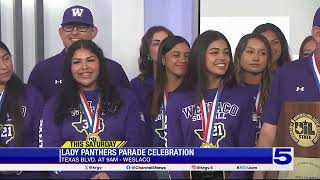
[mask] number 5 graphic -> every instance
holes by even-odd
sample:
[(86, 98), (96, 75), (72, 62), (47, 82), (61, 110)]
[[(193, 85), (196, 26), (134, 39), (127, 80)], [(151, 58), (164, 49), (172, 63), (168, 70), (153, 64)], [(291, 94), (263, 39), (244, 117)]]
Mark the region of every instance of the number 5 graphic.
[(275, 148), (274, 155), (273, 159), (274, 163), (281, 165), (285, 165), (291, 163), (292, 159), (292, 149), (290, 148)]

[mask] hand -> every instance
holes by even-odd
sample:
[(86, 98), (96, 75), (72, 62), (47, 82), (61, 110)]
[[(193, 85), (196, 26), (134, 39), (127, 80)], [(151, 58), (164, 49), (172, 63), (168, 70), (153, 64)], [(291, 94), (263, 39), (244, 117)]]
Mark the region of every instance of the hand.
[(111, 179), (106, 172), (101, 172), (97, 174), (92, 178), (91, 177), (92, 180), (95, 179)]

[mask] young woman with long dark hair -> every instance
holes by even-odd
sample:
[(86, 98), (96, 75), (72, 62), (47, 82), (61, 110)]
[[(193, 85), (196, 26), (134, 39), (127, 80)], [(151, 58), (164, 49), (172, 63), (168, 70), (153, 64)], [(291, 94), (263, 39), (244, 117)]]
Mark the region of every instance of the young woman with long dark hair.
[[(199, 35), (192, 46), (189, 58), (189, 65), (195, 69), (193, 73), (195, 75), (194, 88), (188, 91), (173, 93), (170, 97), (167, 109), (168, 123), (168, 147), (201, 147), (208, 148), (231, 147), (243, 147), (254, 146), (255, 134), (255, 124), (252, 120), (252, 101), (247, 90), (241, 87), (237, 87), (234, 80), (232, 56), (229, 42), (223, 34), (217, 31), (209, 30)], [(249, 178), (249, 174), (241, 172), (231, 172), (227, 174), (220, 172), (215, 172), (209, 177), (228, 178)], [(189, 178), (189, 174), (181, 172), (170, 173), (171, 178)], [(194, 178), (201, 178), (205, 177), (200, 173), (191, 175)]]
[(234, 59), (235, 69), (235, 77), (238, 85), (243, 86), (248, 88), (251, 97), (254, 98), (255, 104), (253, 115), (253, 119), (257, 124), (257, 137), (261, 127), (261, 122), (260, 120), (263, 108), (267, 98), (271, 84), (271, 77), (272, 59), (271, 48), (267, 39), (263, 36), (259, 34), (247, 34), (241, 38), (236, 48), (235, 53)]
[(274, 72), (282, 65), (291, 61), (291, 59), (289, 51), (289, 46), (284, 34), (283, 33), (280, 28), (275, 25), (271, 23), (267, 23), (257, 26), (253, 31), (253, 33), (258, 34), (260, 34), (266, 37), (270, 44), (272, 52), (272, 72)]
[[(29, 85), (24, 84), (13, 71), (13, 65), (11, 53), (5, 44), (0, 40), (0, 147), (39, 147), (39, 137), (38, 139), (39, 126), (43, 105), (43, 98), (37, 90)], [(11, 178), (29, 178), (33, 179), (41, 177), (41, 173), (33, 172), (2, 172), (0, 174), (0, 178), (8, 179)]]
[[(101, 49), (93, 42), (89, 40), (79, 40), (71, 45), (68, 50), (65, 61), (64, 84), (60, 94), (50, 99), (44, 108), (43, 117), (43, 146), (48, 147), (59, 147), (63, 145), (65, 141), (71, 141), (88, 140), (93, 138), (97, 140), (116, 140), (127, 141), (124, 147), (131, 147), (136, 146), (140, 147), (145, 145), (145, 139), (144, 118), (134, 94), (127, 89), (121, 88), (115, 88), (111, 83), (107, 74), (107, 65)], [(54, 178), (75, 178), (79, 179), (88, 178), (100, 179), (109, 178), (129, 178), (128, 172), (91, 172), (61, 172), (57, 174), (49, 174)]]
[(138, 60), (140, 73), (137, 77), (131, 80), (130, 83), (131, 88), (138, 98), (141, 104), (147, 104), (148, 100), (151, 95), (152, 91), (153, 91), (154, 81), (156, 77), (157, 58), (159, 47), (162, 41), (167, 37), (174, 34), (170, 30), (163, 26), (154, 26), (150, 28), (144, 35), (141, 40), (140, 51), (140, 55)]
[(313, 53), (316, 48), (316, 43), (312, 36), (307, 36), (303, 41), (301, 44), (299, 52), (299, 59), (308, 57), (309, 56)]

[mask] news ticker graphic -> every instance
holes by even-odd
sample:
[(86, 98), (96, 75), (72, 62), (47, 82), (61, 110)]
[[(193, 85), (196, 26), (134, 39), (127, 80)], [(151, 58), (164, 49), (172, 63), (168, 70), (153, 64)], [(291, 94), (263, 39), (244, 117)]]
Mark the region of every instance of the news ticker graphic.
[(110, 148), (67, 148), (0, 148), (0, 171), (93, 171), (184, 171), (214, 171), (218, 170), (235, 171), (258, 171), (262, 170), (267, 171), (293, 171), (293, 148), (284, 147), (270, 148)]

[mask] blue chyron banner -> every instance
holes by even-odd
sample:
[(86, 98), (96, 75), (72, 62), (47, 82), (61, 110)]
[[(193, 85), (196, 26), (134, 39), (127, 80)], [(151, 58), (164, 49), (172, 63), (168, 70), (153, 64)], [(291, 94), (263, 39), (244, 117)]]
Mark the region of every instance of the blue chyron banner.
[[(100, 169), (117, 170), (136, 170), (127, 167), (126, 165), (161, 165), (165, 167), (165, 170), (193, 170), (194, 167), (200, 165), (208, 166), (215, 170), (241, 170), (245, 169), (250, 170), (293, 170), (293, 148), (283, 147), (285, 148), (0, 148), (0, 170), (60, 170), (86, 170), (83, 165), (101, 165)], [(32, 164), (32, 167), (27, 166)], [(81, 167), (78, 169), (74, 168)]]

